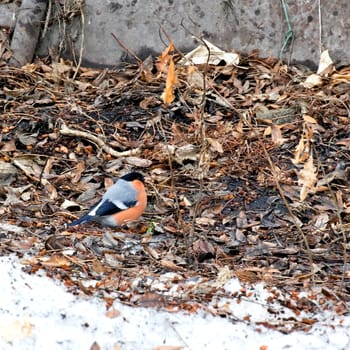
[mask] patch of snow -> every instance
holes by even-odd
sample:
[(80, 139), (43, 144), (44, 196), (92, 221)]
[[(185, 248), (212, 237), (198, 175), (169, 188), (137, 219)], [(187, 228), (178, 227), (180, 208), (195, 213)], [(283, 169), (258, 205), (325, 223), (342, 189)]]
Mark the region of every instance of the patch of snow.
[[(316, 316), (320, 321), (313, 326), (309, 333), (297, 332), (285, 334), (256, 325), (254, 321), (269, 317), (264, 307), (268, 293), (262, 284), (255, 286), (251, 300), (234, 303), (227, 299), (221, 299), (219, 303), (229, 303), (229, 310), (239, 318), (249, 314), (252, 320), (248, 323), (242, 322), (233, 322), (228, 318), (215, 317), (202, 311), (191, 315), (180, 312), (170, 313), (149, 308), (134, 308), (115, 302), (112, 307), (118, 311), (115, 317), (107, 317), (105, 304), (99, 299), (94, 297), (78, 296), (68, 293), (63, 285), (45, 276), (44, 270), (32, 275), (23, 272), (19, 259), (14, 256), (0, 257), (1, 292), (0, 297), (0, 349), (35, 350), (89, 349), (95, 341), (104, 350), (115, 349), (118, 344), (122, 350), (152, 349), (162, 345), (178, 346), (188, 350), (205, 349), (258, 349), (264, 345), (270, 350), (316, 349), (333, 350), (350, 348), (350, 317), (340, 317), (328, 311)], [(242, 287), (237, 280), (232, 280), (225, 285), (225, 289), (232, 292)]]

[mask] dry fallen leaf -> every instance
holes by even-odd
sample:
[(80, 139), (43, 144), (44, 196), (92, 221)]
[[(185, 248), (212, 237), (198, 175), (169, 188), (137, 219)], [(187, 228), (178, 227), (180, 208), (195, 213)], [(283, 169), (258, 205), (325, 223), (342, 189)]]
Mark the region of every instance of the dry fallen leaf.
[(300, 84), (306, 88), (311, 88), (322, 85), (322, 79), (320, 75), (314, 73), (307, 77), (307, 79), (303, 82)]
[(106, 317), (111, 318), (111, 319), (119, 317), (121, 314), (120, 310), (115, 309), (113, 308), (112, 308), (105, 312)]
[(303, 169), (300, 170), (298, 174), (298, 184), (303, 186), (302, 187), (300, 193), (300, 201), (304, 201), (309, 193), (313, 193), (315, 189), (315, 186), (317, 182), (317, 177), (316, 168), (313, 163), (313, 157), (311, 154), (308, 159), (305, 163)]
[(165, 154), (169, 154), (173, 156), (175, 161), (180, 164), (182, 164), (186, 160), (196, 161), (198, 159), (199, 153), (200, 150), (198, 146), (191, 144), (187, 144), (179, 147), (177, 147), (173, 145), (163, 145), (163, 151)]
[(308, 115), (304, 114), (303, 116), (303, 120), (306, 122), (313, 124), (317, 124), (317, 120), (314, 118)]
[(202, 72), (200, 72), (196, 66), (191, 65), (188, 67), (187, 74), (187, 81), (189, 85), (192, 89), (203, 89), (204, 85), (204, 76)]
[(31, 336), (33, 332), (34, 326), (28, 317), (24, 317), (23, 319), (17, 319), (7, 324), (0, 324), (0, 338), (4, 340), (6, 342), (11, 342), (27, 338)]
[(163, 101), (165, 104), (169, 104), (174, 101), (175, 97), (174, 92), (174, 88), (177, 83), (177, 78), (175, 70), (175, 65), (172, 58), (170, 60), (166, 81), (166, 86), (164, 92), (162, 93), (162, 97)]
[(68, 73), (71, 71), (72, 67), (70, 63), (66, 64), (62, 58), (60, 61), (56, 63), (52, 63), (51, 65), (53, 69), (51, 73), (45, 74), (48, 77), (52, 79), (56, 82), (58, 82), (62, 79), (64, 79), (68, 78)]
[(18, 172), (16, 167), (15, 167), (11, 164), (7, 162), (0, 161), (0, 180), (2, 185), (7, 185), (11, 184), (14, 180)]
[(133, 167), (144, 168), (149, 167), (152, 165), (152, 161), (147, 159), (137, 157), (133, 156), (129, 156), (131, 157), (128, 157), (124, 160), (129, 164), (135, 166)]
[(316, 187), (319, 187), (327, 185), (337, 179), (340, 180), (347, 181), (348, 179), (347, 173), (343, 166), (342, 167), (342, 163), (341, 163), (339, 164), (338, 164), (335, 170), (327, 174), (322, 178), (318, 181)]
[(335, 85), (343, 83), (349, 83), (350, 81), (350, 74), (349, 67), (346, 67), (337, 73), (333, 73), (331, 77), (332, 84)]
[(240, 58), (238, 54), (230, 52), (226, 52), (217, 47), (208, 41), (202, 38), (203, 42), (199, 46), (187, 54), (185, 56), (179, 63), (184, 65), (195, 64), (205, 64), (207, 63), (213, 65), (217, 65), (223, 62), (229, 66), (234, 65), (238, 65)]
[(22, 170), (25, 174), (27, 176), (36, 180), (38, 182), (42, 174), (43, 168), (41, 164), (42, 163), (39, 157), (34, 156), (30, 155), (20, 155), (13, 159), (13, 164)]
[(309, 153), (305, 152), (304, 153), (305, 145), (304, 139), (305, 138), (301, 137), (297, 146), (294, 153), (294, 157), (292, 160), (293, 164), (296, 165), (304, 161), (305, 160), (305, 156)]
[(275, 144), (280, 146), (281, 145), (287, 141), (287, 139), (283, 137), (281, 130), (281, 127), (274, 124), (272, 124), (271, 127), (271, 138), (272, 140)]
[(3, 142), (2, 143), (1, 151), (6, 152), (12, 152), (17, 150), (16, 143), (15, 145), (15, 140), (9, 140), (11, 141)]
[(326, 213), (320, 213), (320, 214), (316, 216), (314, 226), (317, 229), (324, 229), (326, 228), (328, 224), (330, 219), (328, 214)]
[(60, 267), (65, 268), (71, 265), (71, 261), (64, 256), (60, 255), (53, 255), (49, 257), (40, 257), (35, 260), (38, 260), (36, 261), (42, 263), (40, 264), (44, 266), (55, 267)]
[(195, 241), (192, 246), (193, 252), (197, 255), (205, 255), (210, 254), (208, 255), (214, 256), (215, 254), (215, 249), (211, 243), (203, 239), (199, 239)]
[(72, 170), (71, 175), (72, 179), (71, 180), (73, 184), (75, 184), (79, 182), (83, 173), (85, 170), (85, 165), (83, 161), (79, 161), (76, 165), (74, 169)]
[(177, 265), (173, 262), (167, 259), (162, 259), (160, 262), (161, 266), (167, 269), (174, 271), (184, 271), (184, 268), (181, 267)]
[(233, 275), (233, 273), (230, 269), (229, 266), (225, 265), (224, 267), (219, 268), (219, 269), (216, 280), (215, 281), (213, 284), (216, 288), (220, 288), (224, 286), (228, 281), (232, 279)]
[(318, 74), (322, 76), (328, 76), (333, 70), (334, 72), (334, 65), (329, 55), (329, 51), (327, 50), (326, 50), (321, 53), (319, 65), (317, 72), (317, 74)]
[(171, 58), (172, 58), (174, 50), (174, 46), (173, 43), (170, 43), (168, 47), (163, 51), (161, 55), (158, 59), (155, 65), (156, 65), (157, 69), (160, 74), (164, 71), (166, 66)]
[(77, 203), (76, 202), (65, 199), (60, 206), (61, 209), (65, 210), (70, 208), (73, 209), (78, 210), (76, 209), (80, 210), (83, 208)]
[(224, 151), (222, 145), (219, 141), (220, 140), (208, 137), (207, 140), (213, 150), (219, 153), (223, 153)]
[(301, 163), (304, 163), (308, 158), (311, 151), (310, 150), (310, 141), (312, 140), (313, 134), (313, 129), (308, 127), (307, 124), (304, 124), (303, 131), (303, 135), (302, 135), (296, 148), (294, 154), (294, 159), (293, 157), (292, 162), (295, 166)]
[(196, 224), (201, 225), (207, 225), (214, 226), (216, 224), (216, 220), (211, 218), (205, 217), (199, 217), (195, 219), (196, 223)]

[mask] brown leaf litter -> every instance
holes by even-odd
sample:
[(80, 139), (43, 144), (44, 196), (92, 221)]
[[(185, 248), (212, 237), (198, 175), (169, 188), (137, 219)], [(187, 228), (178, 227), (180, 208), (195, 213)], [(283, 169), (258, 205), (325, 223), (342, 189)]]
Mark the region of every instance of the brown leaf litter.
[[(349, 169), (350, 107), (348, 67), (319, 76), (316, 86), (305, 87), (305, 73), (297, 67), (288, 67), (271, 58), (263, 59), (254, 54), (240, 58), (239, 64), (190, 64), (177, 53), (170, 58), (137, 66), (128, 64), (119, 69), (100, 70), (81, 67), (73, 80), (75, 69), (71, 62), (62, 60), (54, 63), (41, 60), (17, 70), (2, 63), (0, 98), (1, 111), (0, 172), (1, 224), (17, 226), (19, 230), (1, 228), (0, 254), (32, 254), (24, 261), (29, 271), (43, 268), (51, 275), (62, 280), (74, 292), (81, 291), (111, 300), (117, 298), (131, 305), (152, 305), (173, 311), (181, 309), (193, 312), (199, 307), (206, 308), (216, 295), (226, 295), (218, 280), (225, 268), (244, 283), (265, 282), (269, 289), (276, 286), (287, 295), (295, 295), (298, 302), (287, 305), (295, 311), (310, 310), (310, 305), (297, 296), (299, 291), (315, 286), (326, 292), (320, 297), (333, 301), (340, 313), (346, 312), (350, 294), (349, 249), (350, 211)], [(116, 176), (134, 169), (145, 173), (150, 204), (143, 220), (129, 227), (112, 230), (91, 225), (65, 230), (64, 223), (73, 219), (97, 200)], [(313, 321), (295, 322), (295, 328), (306, 329)], [(277, 295), (274, 301), (283, 302)]]

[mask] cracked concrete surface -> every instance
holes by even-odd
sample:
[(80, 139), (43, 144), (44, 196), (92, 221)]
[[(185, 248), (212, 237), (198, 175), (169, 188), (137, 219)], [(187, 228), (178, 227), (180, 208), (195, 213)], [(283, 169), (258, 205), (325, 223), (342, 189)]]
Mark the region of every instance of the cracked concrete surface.
[[(155, 0), (151, 1), (129, 0), (101, 1), (85, 0), (84, 15), (85, 23), (83, 64), (91, 66), (112, 66), (129, 58), (125, 51), (113, 38), (111, 33), (115, 34), (124, 44), (129, 49), (142, 59), (151, 54), (159, 54), (166, 46), (168, 41), (165, 33), (172, 39), (178, 49), (185, 53), (197, 45), (192, 35), (205, 38), (217, 46), (227, 50), (235, 50), (245, 53), (258, 49), (262, 57), (271, 56), (278, 57), (287, 31), (287, 25), (283, 12), (281, 1), (271, 0), (224, 0), (220, 1), (204, 0)], [(318, 63), (321, 49), (329, 49), (331, 57), (338, 66), (349, 64), (350, 40), (350, 4), (348, 0), (335, 0), (331, 2), (320, 2), (308, 0), (286, 1), (290, 20), (294, 34), (294, 40), (291, 50), (287, 50), (282, 56), (285, 61), (304, 64), (315, 69)], [(38, 51), (39, 55), (46, 55), (49, 48), (57, 48), (59, 35), (59, 27), (55, 25), (49, 27), (47, 35), (41, 40)], [(74, 47), (75, 55), (79, 55), (81, 35), (81, 23), (79, 17), (75, 17), (69, 24), (67, 32), (71, 43), (67, 47)], [(64, 54), (68, 57), (73, 57), (68, 49)], [(322, 20), (318, 20), (321, 12)]]

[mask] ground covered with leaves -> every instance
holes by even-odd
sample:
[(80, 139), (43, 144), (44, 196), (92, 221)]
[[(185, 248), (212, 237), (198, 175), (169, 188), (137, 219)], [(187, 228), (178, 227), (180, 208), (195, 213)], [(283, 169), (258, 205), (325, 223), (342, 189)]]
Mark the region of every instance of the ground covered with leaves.
[[(251, 284), (262, 282), (274, 293), (271, 302), (284, 304), (298, 315), (301, 311), (318, 312), (320, 305), (341, 315), (348, 313), (350, 290), (350, 191), (349, 187), (350, 127), (350, 68), (329, 70), (313, 84), (306, 79), (312, 73), (298, 67), (288, 67), (271, 58), (263, 59), (254, 53), (241, 59), (237, 65), (217, 64), (190, 64), (180, 55), (166, 51), (161, 58), (108, 70), (78, 68), (66, 60), (54, 63), (43, 60), (21, 68), (12, 68), (3, 63), (0, 70), (1, 142), (0, 226), (1, 230), (0, 255), (18, 253), (30, 273), (43, 268), (51, 276), (64, 282), (72, 292), (101, 296), (109, 306), (116, 298), (130, 305), (159, 307), (168, 310), (185, 310), (210, 309), (211, 313), (233, 318), (234, 314), (214, 301), (219, 297), (239, 299), (249, 296)], [(145, 174), (149, 205), (140, 222), (118, 229), (111, 229), (92, 224), (66, 229), (64, 225), (97, 201), (114, 179), (134, 169)], [(269, 326), (285, 331), (298, 328), (307, 329), (314, 321), (287, 320)], [(221, 287), (235, 275), (246, 287), (231, 296)]]

